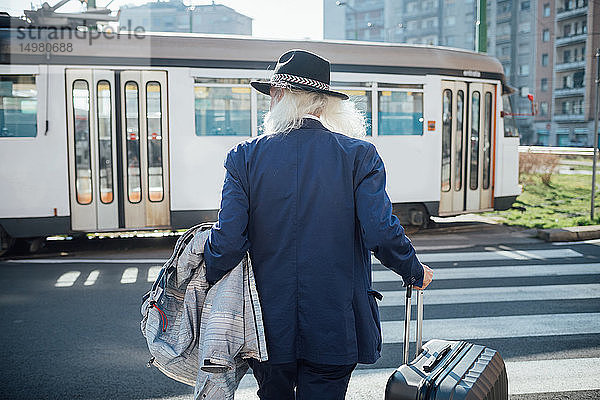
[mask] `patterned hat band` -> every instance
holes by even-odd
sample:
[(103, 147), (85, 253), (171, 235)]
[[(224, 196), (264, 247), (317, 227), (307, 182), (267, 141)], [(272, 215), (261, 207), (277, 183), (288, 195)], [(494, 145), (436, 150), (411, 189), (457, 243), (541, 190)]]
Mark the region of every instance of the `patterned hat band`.
[(274, 74), (272, 77), (270, 82), (272, 86), (285, 88), (290, 87), (290, 84), (300, 84), (312, 87), (317, 89), (324, 90), (330, 90), (330, 86), (327, 84), (320, 81), (315, 80), (294, 75), (284, 74)]

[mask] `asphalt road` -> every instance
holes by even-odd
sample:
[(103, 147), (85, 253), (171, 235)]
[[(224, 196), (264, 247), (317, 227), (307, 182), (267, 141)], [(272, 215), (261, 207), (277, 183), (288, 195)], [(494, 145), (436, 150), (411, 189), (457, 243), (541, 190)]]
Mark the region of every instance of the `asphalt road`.
[[(425, 294), (424, 338), (465, 339), (497, 349), (506, 361), (512, 399), (600, 399), (600, 381), (597, 376), (600, 365), (600, 242), (549, 244), (530, 238), (528, 232), (478, 224), (457, 224), (454, 228), (432, 230), (415, 234), (413, 240), (422, 260), (436, 270), (436, 278)], [(0, 399), (191, 399), (192, 388), (171, 380), (154, 368), (147, 368), (148, 351), (140, 330), (140, 298), (148, 289), (161, 261), (170, 254), (171, 239), (132, 246), (117, 242), (105, 242), (101, 245), (65, 246), (71, 254), (57, 258), (61, 245), (54, 243), (46, 253), (36, 257), (0, 260), (0, 315), (3, 329), (0, 356), (2, 366)], [(403, 294), (400, 280), (380, 265), (374, 265), (375, 288), (383, 293), (384, 299), (380, 304), (384, 341), (382, 358), (374, 365), (360, 366), (353, 375), (346, 399), (381, 399), (387, 376), (400, 364), (402, 347)], [(235, 399), (256, 399), (254, 379), (249, 374), (243, 380)]]

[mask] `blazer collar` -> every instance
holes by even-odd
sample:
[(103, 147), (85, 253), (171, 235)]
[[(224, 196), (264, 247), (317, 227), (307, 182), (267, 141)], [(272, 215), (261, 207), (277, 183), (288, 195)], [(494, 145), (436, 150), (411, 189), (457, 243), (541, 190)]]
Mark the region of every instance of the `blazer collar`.
[(300, 129), (326, 129), (323, 125), (319, 120), (311, 118), (304, 118), (303, 121), (302, 125)]

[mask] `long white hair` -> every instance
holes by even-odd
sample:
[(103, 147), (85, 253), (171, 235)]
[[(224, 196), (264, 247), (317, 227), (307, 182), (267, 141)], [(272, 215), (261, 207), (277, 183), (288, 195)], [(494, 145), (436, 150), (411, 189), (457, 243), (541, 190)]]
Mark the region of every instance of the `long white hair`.
[(283, 91), (283, 95), (280, 99), (265, 116), (263, 126), (265, 134), (285, 133), (298, 128), (302, 125), (303, 116), (307, 114), (320, 115), (320, 119), (324, 126), (331, 131), (353, 137), (364, 137), (366, 133), (366, 123), (364, 114), (356, 106), (354, 102), (325, 94), (314, 92), (284, 88), (277, 88), (276, 91)]

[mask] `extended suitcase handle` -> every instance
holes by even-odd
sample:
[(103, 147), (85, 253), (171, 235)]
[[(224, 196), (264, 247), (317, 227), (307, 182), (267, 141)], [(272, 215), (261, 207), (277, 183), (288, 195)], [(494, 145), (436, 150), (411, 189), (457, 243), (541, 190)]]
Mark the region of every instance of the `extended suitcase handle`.
[[(411, 305), (413, 286), (409, 285), (406, 290), (405, 314), (404, 333), (403, 363), (408, 365), (409, 359), (410, 325), (411, 311)], [(417, 316), (416, 339), (416, 350), (415, 357), (419, 355), (422, 351), (422, 334), (423, 312), (423, 290), (416, 290), (417, 296)]]

